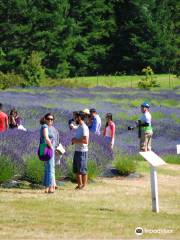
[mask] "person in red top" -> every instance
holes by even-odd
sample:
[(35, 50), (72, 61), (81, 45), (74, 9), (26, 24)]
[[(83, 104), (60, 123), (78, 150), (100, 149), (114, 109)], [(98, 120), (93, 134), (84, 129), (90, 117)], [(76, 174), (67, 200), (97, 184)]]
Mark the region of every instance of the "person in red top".
[(106, 123), (105, 128), (103, 134), (103, 135), (107, 140), (109, 143), (110, 150), (111, 149), (113, 149), (115, 138), (115, 124), (112, 120), (112, 115), (111, 113), (107, 113), (106, 116)]
[(7, 130), (8, 128), (8, 118), (7, 114), (2, 111), (3, 105), (4, 104), (0, 103), (0, 132), (3, 132)]

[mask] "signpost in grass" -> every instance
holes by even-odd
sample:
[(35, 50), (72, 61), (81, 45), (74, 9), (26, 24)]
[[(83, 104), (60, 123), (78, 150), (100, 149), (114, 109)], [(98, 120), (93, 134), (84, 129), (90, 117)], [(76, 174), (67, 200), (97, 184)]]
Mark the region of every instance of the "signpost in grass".
[(177, 154), (180, 154), (180, 145), (177, 145)]
[(152, 211), (158, 213), (159, 211), (159, 206), (158, 191), (158, 187), (157, 172), (156, 168), (162, 165), (164, 165), (166, 164), (164, 160), (163, 160), (156, 154), (152, 151), (148, 151), (146, 152), (139, 152), (142, 157), (150, 164), (150, 169), (151, 183), (151, 187), (152, 205)]

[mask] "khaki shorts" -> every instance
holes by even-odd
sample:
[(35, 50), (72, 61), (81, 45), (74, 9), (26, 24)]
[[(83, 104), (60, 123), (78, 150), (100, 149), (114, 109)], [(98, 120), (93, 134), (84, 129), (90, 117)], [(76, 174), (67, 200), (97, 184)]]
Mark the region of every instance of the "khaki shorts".
[(146, 151), (144, 150), (148, 151), (151, 151), (152, 143), (152, 137), (153, 133), (151, 132), (141, 132), (140, 145), (140, 151)]

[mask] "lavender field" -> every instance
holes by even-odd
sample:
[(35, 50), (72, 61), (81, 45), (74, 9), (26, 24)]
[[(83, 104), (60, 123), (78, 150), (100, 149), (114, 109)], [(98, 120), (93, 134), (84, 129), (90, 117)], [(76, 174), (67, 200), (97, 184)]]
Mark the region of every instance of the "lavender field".
[[(2, 155), (9, 155), (14, 161), (23, 161), (23, 156), (29, 154), (36, 154), (39, 140), (39, 120), (46, 112), (52, 112), (55, 116), (55, 126), (60, 130), (61, 142), (67, 147), (67, 157), (71, 159), (73, 152), (73, 148), (70, 141), (74, 133), (69, 130), (67, 122), (72, 116), (72, 111), (79, 110), (86, 108), (96, 108), (102, 119), (103, 127), (105, 123), (104, 115), (108, 112), (112, 112), (116, 126), (116, 132), (115, 151), (128, 154), (138, 154), (138, 147), (139, 143), (136, 130), (132, 131), (127, 131), (127, 127), (134, 124), (141, 114), (139, 106), (144, 101), (150, 102), (153, 122), (154, 133), (153, 140), (153, 150), (161, 155), (176, 154), (176, 144), (180, 142), (180, 87), (175, 90), (159, 91), (154, 92), (134, 89), (109, 88), (99, 87), (88, 89), (84, 88), (78, 89), (72, 89), (60, 87), (55, 88), (37, 88), (19, 89), (17, 88), (0, 92), (0, 100), (4, 105), (4, 109), (7, 113), (12, 107), (16, 107), (23, 120), (23, 125), (27, 128), (27, 132), (16, 130), (10, 130), (0, 135), (0, 151)], [(96, 162), (105, 164), (112, 159), (107, 149), (107, 145), (102, 136), (95, 136), (91, 135), (90, 154), (90, 158)]]
[[(5, 189), (0, 186), (1, 200), (0, 209), (1, 217), (1, 226), (0, 239), (73, 239), (86, 239), (87, 235), (91, 239), (136, 239), (135, 228), (140, 226), (146, 229), (163, 229), (170, 230), (172, 234), (146, 233), (143, 237), (150, 239), (178, 239), (179, 233), (179, 170), (178, 159), (176, 155), (176, 144), (180, 142), (180, 87), (172, 91), (145, 91), (134, 89), (109, 88), (74, 89), (59, 88), (45, 88), (13, 89), (0, 92), (0, 102), (4, 103), (4, 110), (8, 112), (12, 107), (16, 107), (23, 119), (23, 123), (28, 131), (24, 132), (20, 130), (10, 130), (0, 135), (0, 156), (8, 156), (15, 165), (20, 167), (20, 175), (27, 167), (27, 154), (34, 165), (30, 172), (39, 173), (39, 184), (42, 180), (43, 169), (38, 167), (43, 163), (32, 157), (36, 155), (39, 141), (39, 119), (49, 111), (55, 114), (55, 125), (60, 130), (61, 141), (66, 147), (67, 152), (60, 166), (63, 174), (67, 172), (69, 159), (72, 166), (72, 155), (75, 147), (71, 145), (71, 139), (74, 133), (69, 130), (67, 122), (72, 116), (72, 111), (95, 107), (101, 116), (104, 126), (105, 122), (104, 116), (106, 112), (112, 112), (116, 123), (116, 139), (114, 153), (126, 154), (130, 159), (138, 156), (138, 150), (139, 141), (137, 137), (137, 131), (127, 131), (128, 125), (133, 125), (140, 115), (139, 105), (146, 100), (151, 104), (154, 131), (153, 142), (153, 150), (162, 156), (169, 155), (171, 159), (176, 156), (176, 165), (168, 164), (158, 170), (159, 195), (161, 212), (156, 215), (151, 212), (151, 205), (149, 175), (148, 165), (143, 161), (139, 161), (137, 171), (142, 177), (135, 179), (127, 177), (98, 178), (92, 184), (88, 184), (88, 189), (80, 193), (74, 190), (74, 184), (67, 180), (60, 186), (55, 195), (47, 196), (39, 189), (24, 187)], [(107, 150), (107, 145), (102, 136), (91, 135), (89, 150), (89, 162), (94, 161), (104, 168), (111, 165), (113, 157)], [(1, 174), (3, 167), (4, 157), (1, 161)], [(7, 164), (4, 168), (7, 174)], [(56, 178), (58, 181), (58, 175), (56, 171)]]

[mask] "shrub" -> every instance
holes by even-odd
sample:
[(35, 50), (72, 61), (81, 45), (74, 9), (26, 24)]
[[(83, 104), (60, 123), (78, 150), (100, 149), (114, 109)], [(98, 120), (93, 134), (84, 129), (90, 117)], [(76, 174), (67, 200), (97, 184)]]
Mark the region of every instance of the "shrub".
[(33, 154), (35, 155), (28, 155), (24, 156), (25, 166), (25, 171), (24, 178), (32, 182), (33, 183), (39, 184), (42, 183), (43, 178), (44, 174), (44, 166), (43, 162), (40, 161), (37, 155)]
[(116, 154), (115, 160), (113, 162), (113, 166), (118, 170), (120, 175), (129, 175), (130, 173), (134, 173), (136, 170), (136, 163), (137, 165), (135, 158), (134, 160), (133, 156), (129, 155), (124, 155)]
[(138, 83), (138, 87), (141, 88), (145, 89), (149, 89), (153, 87), (158, 87), (160, 86), (155, 79), (153, 70), (152, 69), (149, 65), (148, 67), (142, 69), (142, 71), (145, 75)]
[(0, 167), (1, 165), (0, 174), (0, 183), (2, 183), (13, 178), (13, 177), (16, 173), (16, 169), (11, 160), (9, 157), (2, 155), (0, 157)]
[(63, 176), (62, 171), (60, 165), (56, 165), (55, 168), (55, 176), (57, 180), (60, 180)]
[(162, 158), (168, 163), (177, 164), (180, 164), (180, 156), (178, 155), (166, 155)]
[(66, 174), (69, 179), (73, 182), (76, 182), (76, 176), (73, 172), (73, 163), (71, 159), (69, 157), (67, 160), (67, 173)]
[(23, 81), (24, 81), (23, 77), (13, 72), (9, 72), (5, 74), (2, 72), (0, 72), (0, 89), (4, 90), (10, 87), (18, 86), (22, 85)]
[(94, 179), (102, 174), (102, 170), (101, 170), (100, 166), (98, 166), (96, 162), (92, 160), (88, 160), (88, 179), (90, 180), (94, 180)]

